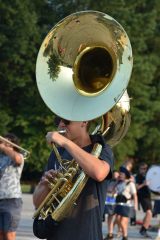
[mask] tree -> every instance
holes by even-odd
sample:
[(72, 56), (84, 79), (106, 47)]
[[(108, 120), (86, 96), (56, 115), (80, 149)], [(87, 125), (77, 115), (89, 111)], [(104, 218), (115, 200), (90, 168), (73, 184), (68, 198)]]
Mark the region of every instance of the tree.
[(120, 165), (124, 159), (128, 155), (147, 161), (151, 164), (152, 162), (157, 163), (160, 159), (159, 141), (160, 129), (159, 121), (160, 103), (160, 89), (159, 58), (158, 53), (160, 49), (160, 38), (159, 34), (160, 30), (160, 4), (158, 0), (149, 1), (145, 0), (130, 1), (124, 0), (102, 0), (98, 1), (88, 0), (52, 0), (48, 1), (44, 0), (26, 0), (22, 1), (18, 0), (12, 1), (8, 0), (4, 1), (1, 0), (0, 17), (1, 15), (0, 31), (0, 117), (1, 135), (6, 132), (14, 132), (20, 137), (23, 147), (31, 151), (31, 157), (26, 161), (25, 168), (25, 172), (42, 171), (47, 160), (50, 149), (46, 146), (45, 137), (46, 132), (54, 129), (53, 122), (54, 114), (46, 106), (40, 96), (37, 88), (35, 74), (35, 68), (37, 55), (43, 39), (54, 25), (63, 18), (77, 11), (90, 10), (90, 9), (107, 13), (118, 21), (125, 29), (130, 39), (133, 50), (134, 64), (133, 71), (128, 88), (128, 92), (131, 99), (131, 112), (132, 120), (131, 125), (127, 134), (120, 144), (113, 148), (117, 161), (116, 166)]
[[(1, 3), (0, 16), (1, 14), (0, 33), (0, 47), (1, 51), (0, 60), (0, 109), (1, 119), (0, 123), (1, 129), (1, 134), (8, 132), (13, 132), (17, 134), (21, 140), (23, 147), (31, 151), (31, 156), (24, 166), (29, 168), (31, 170), (35, 170), (42, 169), (42, 165), (44, 165), (44, 160), (45, 152), (48, 156), (48, 151), (44, 149), (45, 139), (44, 137), (46, 132), (47, 126), (51, 124), (52, 120), (52, 116), (48, 117), (50, 112), (41, 99), (37, 89), (35, 77), (35, 66), (37, 55), (44, 33), (48, 30), (47, 21), (42, 25), (37, 6), (32, 3), (32, 1), (23, 1), (17, 0), (12, 2), (8, 0)], [(49, 6), (46, 3), (42, 5), (41, 12), (44, 6)], [(38, 0), (37, 4), (41, 2)]]

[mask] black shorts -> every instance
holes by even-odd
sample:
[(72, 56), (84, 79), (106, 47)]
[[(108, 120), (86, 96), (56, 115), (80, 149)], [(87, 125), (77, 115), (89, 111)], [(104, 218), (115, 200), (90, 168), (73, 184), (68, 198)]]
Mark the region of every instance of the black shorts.
[(115, 206), (117, 205), (113, 204), (105, 204), (105, 208), (104, 213), (110, 215), (114, 215), (115, 213)]
[(148, 210), (152, 210), (152, 206), (151, 199), (149, 198), (139, 198), (138, 200), (140, 204), (141, 205), (144, 212), (146, 212)]
[(11, 199), (6, 199), (0, 200), (0, 231), (11, 232), (15, 232), (19, 224), (21, 214), (22, 206), (22, 199), (20, 198), (17, 199), (15, 198)]
[(124, 204), (125, 205), (117, 204), (115, 208), (115, 212), (116, 214), (121, 216), (124, 217), (130, 218), (134, 216), (134, 207), (132, 206), (128, 206)]
[(153, 216), (154, 216), (158, 214), (160, 214), (160, 200), (155, 200), (153, 210)]

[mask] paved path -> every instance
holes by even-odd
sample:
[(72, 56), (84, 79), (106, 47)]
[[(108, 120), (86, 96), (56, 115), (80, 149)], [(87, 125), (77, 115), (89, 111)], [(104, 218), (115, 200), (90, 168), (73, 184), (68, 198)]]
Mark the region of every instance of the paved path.
[[(32, 224), (33, 222), (32, 217), (34, 212), (34, 208), (32, 202), (32, 195), (30, 194), (23, 194), (23, 199), (24, 205), (23, 203), (22, 217), (20, 223), (20, 225), (17, 232), (17, 236), (16, 240), (37, 240), (37, 238), (35, 238), (32, 232)], [(129, 226), (129, 240), (140, 240), (144, 239), (139, 234), (139, 230), (140, 226), (138, 225), (134, 226)], [(153, 218), (152, 221), (151, 225), (155, 227), (158, 223), (158, 218)], [(152, 237), (154, 240), (157, 235), (157, 232), (155, 231), (150, 231), (149, 233)], [(105, 223), (103, 223), (103, 231), (104, 237), (107, 233), (107, 227)], [(137, 219), (142, 219), (144, 215), (143, 214), (140, 210), (137, 214)], [(119, 240), (121, 239), (120, 237)], [(73, 240), (75, 239), (70, 239)]]
[(16, 240), (33, 240), (38, 239), (34, 237), (32, 230), (32, 225), (33, 221), (32, 217), (34, 212), (34, 207), (32, 203), (32, 195), (30, 194), (23, 194), (23, 206), (21, 219), (19, 227), (17, 231), (17, 236)]

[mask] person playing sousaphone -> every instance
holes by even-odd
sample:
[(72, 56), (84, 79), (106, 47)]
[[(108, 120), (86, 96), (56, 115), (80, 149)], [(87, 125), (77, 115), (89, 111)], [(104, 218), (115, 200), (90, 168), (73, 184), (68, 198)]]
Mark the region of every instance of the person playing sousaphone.
[[(59, 123), (58, 128), (66, 131), (63, 136), (56, 131), (47, 133), (46, 138), (49, 145), (53, 142), (59, 145), (58, 149), (62, 159), (72, 160), (73, 158), (85, 172), (90, 177), (82, 193), (78, 199), (75, 206), (67, 217), (54, 228), (51, 229), (47, 228), (47, 240), (58, 239), (102, 239), (101, 225), (101, 221), (103, 213), (105, 194), (106, 194), (105, 189), (107, 179), (111, 178), (111, 169), (113, 169), (113, 155), (111, 150), (107, 144), (103, 144), (103, 140), (100, 140), (103, 147), (99, 158), (98, 159), (94, 156), (90, 154), (95, 143), (100, 141), (96, 136), (92, 137), (91, 138), (87, 130), (88, 121), (82, 121), (78, 122), (72, 121), (68, 121), (64, 119), (59, 119)], [(46, 169), (41, 180), (34, 193), (33, 198), (35, 206), (38, 207), (45, 196), (49, 193), (50, 189), (47, 182), (56, 177), (57, 172), (60, 167), (55, 155), (52, 151), (47, 164)], [(78, 231), (82, 235), (77, 235)]]
[[(106, 182), (111, 178), (113, 166), (113, 153), (103, 136), (108, 131), (113, 129), (109, 127), (110, 119), (114, 130), (109, 133), (113, 136), (117, 130), (116, 119), (117, 121), (116, 113), (124, 120), (119, 123), (118, 129), (123, 129), (116, 140), (119, 141), (125, 134), (130, 122), (126, 109), (122, 111), (121, 102), (118, 106), (119, 101), (124, 94), (131, 74), (132, 64), (132, 51), (128, 37), (123, 28), (112, 18), (106, 14), (94, 11), (83, 11), (71, 15), (62, 20), (51, 30), (44, 40), (40, 49), (37, 60), (36, 69), (36, 76), (38, 88), (44, 101), (54, 114), (59, 116), (58, 131), (52, 131), (47, 133), (46, 138), (47, 142), (53, 146), (54, 151), (52, 151), (47, 163), (46, 169), (33, 195), (33, 201), (36, 208), (34, 216), (33, 229), (35, 236), (49, 240), (69, 240), (73, 239), (82, 240), (102, 240), (102, 220), (104, 209), (106, 190)], [(102, 124), (104, 130), (89, 133), (88, 127), (89, 121), (103, 116), (113, 108), (117, 103), (117, 106), (114, 117), (107, 116)]]

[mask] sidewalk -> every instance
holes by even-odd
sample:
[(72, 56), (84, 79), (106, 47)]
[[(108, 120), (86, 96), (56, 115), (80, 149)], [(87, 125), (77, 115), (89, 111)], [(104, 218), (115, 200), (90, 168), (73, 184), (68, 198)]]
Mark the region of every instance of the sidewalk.
[(37, 240), (37, 238), (33, 236), (32, 225), (33, 221), (32, 217), (34, 212), (34, 207), (32, 201), (32, 194), (23, 194), (23, 206), (21, 219), (19, 227), (17, 231), (17, 235), (16, 240)]
[[(144, 217), (144, 213), (141, 211), (137, 211), (136, 215), (137, 221), (135, 222), (137, 222), (136, 226), (130, 226), (130, 223), (129, 225), (128, 232), (128, 236), (129, 240), (136, 240), (134, 239), (138, 240), (147, 239), (143, 237), (139, 234), (139, 230), (141, 227), (142, 221)], [(152, 218), (151, 223), (151, 225), (148, 231), (148, 234), (152, 237), (150, 238), (146, 238), (149, 239), (155, 239), (157, 236), (158, 229), (157, 228), (159, 220), (160, 220), (158, 216), (157, 218)], [(103, 235), (106, 236), (107, 234), (107, 226), (105, 222), (103, 222)], [(116, 228), (114, 232), (116, 236), (117, 231), (116, 233), (116, 229), (117, 230)], [(116, 239), (121, 240), (121, 238), (113, 238)]]
[[(32, 194), (23, 194), (23, 206), (22, 215), (20, 223), (20, 225), (17, 232), (17, 236), (16, 240), (37, 240), (37, 238), (33, 236), (32, 227), (33, 220), (32, 218), (34, 211), (34, 207), (32, 201)], [(142, 238), (139, 233), (140, 225), (135, 225), (137, 226), (129, 226), (128, 234), (129, 240), (141, 240), (146, 238)], [(149, 231), (149, 233), (153, 240), (154, 239), (155, 239), (157, 235), (157, 230), (155, 227), (157, 226), (159, 218), (152, 218), (151, 224), (152, 228), (150, 229), (153, 231)], [(144, 216), (144, 214), (142, 211), (138, 211), (137, 214), (137, 220), (140, 223)], [(103, 223), (103, 229), (102, 227), (103, 233), (103, 235), (106, 236), (107, 232), (107, 227), (106, 223)], [(122, 238), (116, 238), (119, 240)], [(76, 239), (72, 239), (70, 240), (74, 240)]]

